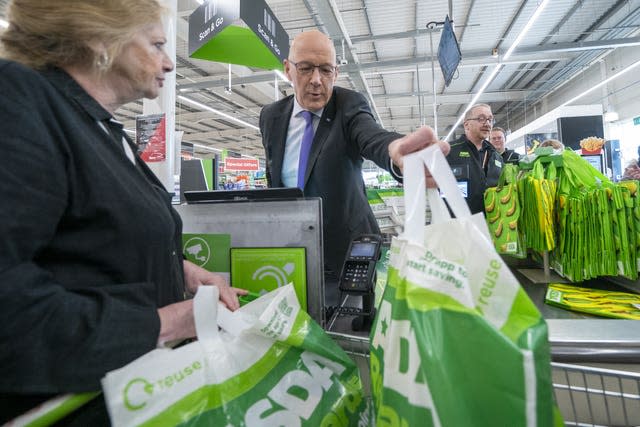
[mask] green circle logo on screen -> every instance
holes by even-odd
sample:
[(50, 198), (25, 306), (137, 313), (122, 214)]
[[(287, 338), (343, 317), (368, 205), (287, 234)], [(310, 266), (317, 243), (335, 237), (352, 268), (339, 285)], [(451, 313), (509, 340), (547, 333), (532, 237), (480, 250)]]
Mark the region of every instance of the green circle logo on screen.
[(281, 269), (272, 265), (268, 265), (260, 267), (253, 273), (252, 278), (255, 282), (256, 278), (259, 281), (270, 280), (274, 280), (277, 288), (285, 286), (288, 282), (287, 276), (293, 272), (295, 266), (294, 263), (288, 263)]
[(211, 249), (208, 243), (203, 238), (199, 237), (193, 237), (185, 242), (184, 247), (184, 252), (189, 260), (195, 264), (201, 267), (205, 265), (209, 260), (211, 256)]

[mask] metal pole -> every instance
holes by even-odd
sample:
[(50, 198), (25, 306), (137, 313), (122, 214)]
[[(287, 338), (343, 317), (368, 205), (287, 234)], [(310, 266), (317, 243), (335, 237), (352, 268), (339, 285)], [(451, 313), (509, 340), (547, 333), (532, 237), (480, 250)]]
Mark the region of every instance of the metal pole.
[(436, 23), (432, 22), (426, 25), (429, 30), (430, 45), (431, 55), (432, 82), (433, 114), (433, 128), (437, 138), (438, 135), (437, 105), (436, 85), (435, 72), (435, 63), (434, 54), (433, 39), (432, 34), (436, 27)]
[(277, 101), (279, 98), (279, 93), (278, 95), (279, 90), (278, 85), (278, 76), (274, 74), (275, 75), (274, 82), (274, 101)]
[[(165, 114), (165, 160), (146, 163), (163, 184), (167, 192), (177, 194), (179, 199), (179, 189), (176, 185), (180, 175), (180, 145), (176, 144), (175, 131), (176, 75), (175, 70), (165, 74), (164, 85), (156, 99), (142, 99), (142, 115)], [(166, 53), (174, 64), (176, 63), (176, 23), (178, 18), (177, 13), (177, 0), (162, 0), (163, 4), (169, 11), (163, 22), (167, 42), (165, 46)]]
[(419, 68), (417, 64), (416, 65), (416, 79), (418, 104), (420, 120), (421, 125), (425, 123), (425, 121), (423, 111), (423, 101), (421, 89), (420, 84), (419, 72)]
[(545, 282), (549, 283), (550, 279), (550, 268), (549, 253), (546, 249), (544, 252), (543, 250), (543, 266), (544, 278)]

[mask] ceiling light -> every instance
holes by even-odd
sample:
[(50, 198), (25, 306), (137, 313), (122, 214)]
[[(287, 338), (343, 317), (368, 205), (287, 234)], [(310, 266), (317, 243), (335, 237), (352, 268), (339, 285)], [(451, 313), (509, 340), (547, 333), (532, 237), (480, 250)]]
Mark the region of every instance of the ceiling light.
[(538, 6), (531, 17), (527, 22), (512, 44), (503, 57), (504, 60), (508, 59), (532, 26), (538, 18), (541, 13), (545, 7), (549, 0), (543, 0)]
[[(533, 25), (539, 16), (549, 0), (543, 0), (537, 7), (530, 19), (529, 19), (512, 44), (502, 58), (503, 61), (508, 59)], [(475, 103), (497, 74), (503, 65), (501, 61), (496, 67), (465, 109), (444, 139), (447, 140), (451, 137), (457, 126), (462, 122), (464, 115)]]
[(0, 19), (0, 27), (7, 28), (8, 28), (9, 24), (7, 21), (1, 18)]
[(221, 153), (222, 151), (221, 149), (215, 148), (200, 144), (194, 143), (188, 143), (196, 147), (215, 152)]
[(204, 110), (209, 111), (235, 122), (247, 127), (251, 128), (255, 130), (259, 130), (260, 129), (256, 126), (242, 120), (220, 111), (192, 99), (186, 97), (182, 95), (178, 95), (177, 98), (187, 103), (191, 104)]
[(591, 87), (585, 91), (571, 99), (565, 102), (558, 107), (560, 107), (568, 105), (581, 98), (591, 92), (599, 88), (631, 70), (640, 65), (640, 60), (633, 63), (626, 68), (604, 80), (596, 85)]

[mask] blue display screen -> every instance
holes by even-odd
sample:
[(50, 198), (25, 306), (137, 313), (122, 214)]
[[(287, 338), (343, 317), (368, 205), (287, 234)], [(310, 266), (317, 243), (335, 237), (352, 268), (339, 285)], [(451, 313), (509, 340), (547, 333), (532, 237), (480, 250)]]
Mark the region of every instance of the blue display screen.
[(444, 78), (446, 86), (449, 86), (462, 57), (461, 53), (454, 31), (453, 26), (447, 14), (444, 24), (438, 48), (438, 59)]
[(586, 160), (588, 162), (597, 170), (601, 173), (605, 173), (603, 165), (603, 156), (598, 154), (594, 155), (582, 155), (582, 158)]

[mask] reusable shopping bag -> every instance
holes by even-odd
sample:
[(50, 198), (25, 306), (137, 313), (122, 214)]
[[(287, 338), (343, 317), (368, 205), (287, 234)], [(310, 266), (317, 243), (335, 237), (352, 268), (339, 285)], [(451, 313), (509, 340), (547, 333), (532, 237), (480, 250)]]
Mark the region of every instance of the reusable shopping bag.
[(522, 258), (526, 257), (526, 252), (521, 234), (518, 229), (518, 223), (521, 211), (518, 192), (518, 187), (516, 179), (517, 171), (517, 166), (512, 164), (506, 164), (503, 169), (497, 186), (487, 188), (484, 194), (484, 206), (491, 238), (498, 253), (510, 255)]
[(17, 417), (7, 422), (3, 427), (21, 427), (25, 426), (32, 427), (39, 427), (52, 425), (65, 417), (101, 394), (100, 392), (85, 392), (87, 393), (66, 394), (60, 395), (50, 399), (40, 404), (36, 407)]
[[(472, 215), (458, 189), (453, 175), (439, 147), (432, 147), (406, 157), (404, 161), (405, 209), (405, 231), (392, 242), (387, 284), (373, 326), (370, 339), (370, 370), (376, 422), (377, 426), (553, 426), (554, 410), (547, 326), (540, 314), (493, 247), (483, 214)], [(456, 216), (452, 220), (436, 189), (427, 190), (432, 212), (432, 224), (425, 227), (423, 214), (426, 200), (423, 163), (427, 165)]]
[(218, 289), (214, 286), (200, 286), (195, 297), (194, 310), (198, 340), (180, 348), (154, 350), (122, 368), (107, 374), (102, 383), (111, 421), (114, 426), (135, 425), (162, 426), (186, 425), (213, 426), (346, 426), (367, 425), (369, 413), (357, 367), (341, 348), (299, 307), (292, 285), (277, 289), (249, 303), (232, 313), (218, 303)]

